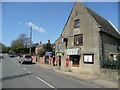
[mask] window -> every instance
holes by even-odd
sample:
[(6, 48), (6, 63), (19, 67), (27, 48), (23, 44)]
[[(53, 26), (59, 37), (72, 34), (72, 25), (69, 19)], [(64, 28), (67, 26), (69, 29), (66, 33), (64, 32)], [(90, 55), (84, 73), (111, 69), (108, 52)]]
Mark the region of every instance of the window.
[(74, 21), (74, 28), (79, 28), (80, 24), (79, 19), (78, 19)]
[(117, 60), (117, 54), (110, 54), (109, 57), (110, 60)]
[(83, 34), (77, 34), (79, 35), (75, 35), (74, 38), (74, 45), (77, 46), (82, 46), (83, 44)]

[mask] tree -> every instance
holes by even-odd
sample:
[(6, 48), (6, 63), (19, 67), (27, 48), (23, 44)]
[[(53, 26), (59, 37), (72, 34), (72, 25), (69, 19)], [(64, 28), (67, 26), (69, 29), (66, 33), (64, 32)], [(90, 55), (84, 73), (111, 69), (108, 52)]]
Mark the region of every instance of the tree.
[(0, 52), (4, 53), (8, 53), (10, 49), (10, 47), (6, 47), (3, 43), (0, 42)]
[(29, 38), (25, 35), (27, 34), (20, 34), (18, 38), (17, 39), (12, 41), (11, 45), (12, 51), (15, 51), (16, 48), (25, 47), (29, 44)]
[(52, 52), (53, 55), (55, 55), (55, 50), (52, 44), (50, 43), (46, 43), (48, 44), (44, 44), (42, 48), (41, 50), (40, 48), (40, 51), (38, 53), (39, 56), (44, 56), (45, 54), (45, 52)]
[(39, 52), (38, 50), (38, 54), (41, 58), (42, 57), (45, 55), (45, 50), (42, 48)]
[(44, 50), (48, 52), (52, 51), (53, 49), (51, 43), (47, 43), (47, 44), (43, 46)]

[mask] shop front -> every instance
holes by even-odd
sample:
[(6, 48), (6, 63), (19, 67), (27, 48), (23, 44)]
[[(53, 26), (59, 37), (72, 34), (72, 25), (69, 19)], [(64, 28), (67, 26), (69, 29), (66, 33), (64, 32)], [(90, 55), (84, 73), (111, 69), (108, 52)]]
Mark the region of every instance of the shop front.
[(80, 55), (70, 55), (70, 61), (72, 61), (72, 66), (79, 67), (80, 57)]
[(68, 49), (67, 51), (67, 55), (69, 55), (69, 61), (71, 62), (71, 66), (75, 67), (79, 67), (80, 61), (80, 48), (76, 48), (72, 49)]

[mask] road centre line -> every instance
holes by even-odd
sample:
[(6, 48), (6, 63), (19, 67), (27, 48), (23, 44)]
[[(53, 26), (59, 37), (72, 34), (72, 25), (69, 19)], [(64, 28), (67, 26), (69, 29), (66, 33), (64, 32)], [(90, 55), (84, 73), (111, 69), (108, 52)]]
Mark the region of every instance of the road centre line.
[[(37, 76), (36, 78), (38, 79), (49, 86), (50, 87), (55, 89), (56, 90), (57, 90), (55, 87), (48, 83), (44, 80)], [(25, 68), (24, 68), (20, 65), (15, 62), (14, 63), (16, 64), (29, 73), (32, 73), (29, 71)]]
[(27, 71), (26, 67), (25, 69), (24, 67), (23, 69)]
[(26, 69), (26, 68), (22, 68), (29, 73), (32, 73)]
[(31, 72), (27, 70), (27, 69), (22, 67), (22, 66), (18, 64), (14, 61), (12, 62), (14, 63), (18, 66), (22, 68), (29, 73), (31, 73)]
[(51, 85), (39, 77), (37, 75), (37, 79), (38, 79), (52, 88), (56, 88), (55, 87)]
[(31, 74), (31, 72), (27, 70), (29, 74), (30, 72)]

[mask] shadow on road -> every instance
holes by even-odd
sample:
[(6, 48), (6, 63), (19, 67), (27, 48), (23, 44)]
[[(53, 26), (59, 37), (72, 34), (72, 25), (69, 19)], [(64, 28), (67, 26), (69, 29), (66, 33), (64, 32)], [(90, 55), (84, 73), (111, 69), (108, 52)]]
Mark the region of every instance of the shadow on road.
[(33, 63), (24, 62), (23, 65), (33, 65), (37, 63), (31, 62)]
[(28, 73), (26, 74), (17, 75), (13, 76), (10, 76), (2, 78), (2, 82), (8, 80), (10, 80), (23, 77), (29, 75), (33, 73)]

